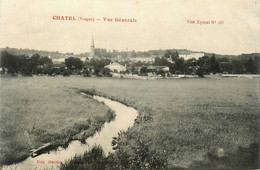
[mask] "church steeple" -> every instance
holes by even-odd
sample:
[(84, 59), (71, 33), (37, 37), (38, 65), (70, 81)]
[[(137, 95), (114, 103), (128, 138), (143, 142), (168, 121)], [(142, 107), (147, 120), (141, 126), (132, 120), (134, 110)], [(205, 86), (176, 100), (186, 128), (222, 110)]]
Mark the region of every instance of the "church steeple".
[(92, 35), (92, 39), (90, 49), (90, 56), (91, 58), (95, 57), (95, 51), (94, 53), (95, 48), (94, 43), (94, 39)]

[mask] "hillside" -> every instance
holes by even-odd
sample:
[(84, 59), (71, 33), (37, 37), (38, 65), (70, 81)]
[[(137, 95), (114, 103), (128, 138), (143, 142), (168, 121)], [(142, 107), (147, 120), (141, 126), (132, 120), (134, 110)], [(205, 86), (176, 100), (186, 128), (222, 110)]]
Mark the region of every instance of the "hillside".
[(19, 55), (23, 54), (26, 55), (31, 56), (36, 53), (40, 54), (42, 56), (49, 56), (54, 59), (65, 58), (73, 56), (74, 57), (85, 57), (89, 54), (85, 53), (78, 54), (70, 53), (63, 53), (56, 51), (49, 51), (39, 50), (29, 49), (25, 49), (11, 48), (7, 47), (5, 48), (0, 48), (0, 52), (4, 51), (4, 50), (10, 53), (15, 55)]
[[(0, 52), (4, 51), (4, 50), (10, 53), (15, 55), (19, 55), (23, 54), (26, 55), (31, 56), (36, 53), (40, 54), (42, 56), (47, 56), (52, 58), (53, 59), (58, 59), (70, 57), (76, 57), (83, 58), (87, 57), (90, 53), (73, 54), (75, 53), (63, 53), (56, 51), (49, 51), (30, 49), (25, 49), (11, 48), (7, 47), (5, 48), (0, 48)], [(117, 52), (119, 51), (113, 52), (106, 52), (106, 54), (110, 54), (109, 56), (113, 58), (114, 55), (114, 57), (119, 55), (124, 56), (130, 56), (127, 54), (131, 53), (131, 57), (160, 57), (164, 55), (166, 50), (163, 50), (159, 49), (161, 50), (156, 50), (142, 51), (135, 52), (135, 51), (129, 52), (131, 51), (127, 51)], [(215, 54), (216, 58), (221, 58), (225, 57), (229, 59), (243, 59), (241, 58), (247, 59), (251, 57), (260, 56), (260, 54), (258, 53), (251, 53), (251, 54), (231, 55)], [(173, 49), (175, 48), (169, 50), (177, 51), (180, 55), (188, 55), (196, 53), (203, 53), (208, 56), (212, 56), (213, 53), (211, 53), (200, 51), (193, 51), (185, 49)], [(105, 53), (100, 55), (105, 56)], [(114, 53), (116, 54), (112, 55), (110, 55)], [(101, 49), (97, 49), (97, 51), (99, 50)]]

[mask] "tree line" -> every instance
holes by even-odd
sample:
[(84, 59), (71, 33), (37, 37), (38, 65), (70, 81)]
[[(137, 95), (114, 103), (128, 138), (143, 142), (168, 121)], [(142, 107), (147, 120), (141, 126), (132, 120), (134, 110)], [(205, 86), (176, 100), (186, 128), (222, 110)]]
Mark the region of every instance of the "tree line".
[(51, 59), (47, 57), (42, 57), (38, 54), (35, 54), (30, 57), (26, 55), (14, 55), (9, 53), (5, 51), (4, 50), (1, 54), (1, 63), (2, 73), (11, 73), (9, 74), (19, 73), (26, 76), (26, 75), (39, 74), (49, 74), (53, 64)]
[(184, 58), (180, 57), (177, 51), (170, 50), (166, 50), (166, 51), (163, 57), (156, 57), (155, 60), (154, 65), (164, 66), (168, 66), (170, 68), (170, 72), (174, 74), (198, 74), (199, 76), (203, 76), (203, 75), (212, 73), (214, 74), (218, 73), (241, 74), (259, 74), (260, 72), (260, 55), (258, 54), (248, 56), (247, 54), (243, 54), (237, 58), (231, 59), (224, 57), (220, 58), (216, 58), (215, 54), (210, 55), (204, 55), (204, 56), (197, 59), (191, 58), (193, 59), (184, 60)]
[[(102, 74), (102, 75), (111, 76), (108, 70), (104, 69), (104, 66), (109, 64), (112, 61), (108, 59), (91, 59), (84, 63), (80, 58), (74, 57), (70, 57), (66, 58), (64, 64), (54, 64), (49, 57), (40, 56), (38, 53), (34, 54), (30, 57), (27, 55), (15, 55), (11, 54), (4, 50), (1, 54), (1, 62), (2, 74), (20, 74), (24, 76), (30, 76), (34, 74), (39, 75), (60, 75), (67, 76), (73, 74), (88, 76), (90, 76), (92, 70), (93, 70), (93, 74), (98, 76)], [(91, 71), (89, 66), (93, 67)]]
[[(34, 54), (30, 57), (27, 55), (15, 55), (11, 54), (4, 50), (1, 54), (1, 63), (2, 73), (19, 74), (26, 76), (34, 74), (58, 75), (62, 75), (66, 76), (72, 74), (76, 74), (80, 75), (89, 76), (93, 74), (97, 76), (111, 76), (110, 71), (104, 68), (107, 64), (111, 63), (111, 60), (106, 58), (100, 59), (91, 59), (84, 62), (79, 58), (75, 57), (70, 57), (65, 59), (65, 63), (61, 64), (55, 65), (50, 58), (38, 55), (38, 53)], [(243, 54), (237, 57), (232, 59), (225, 57), (220, 58), (216, 58), (215, 54), (209, 55), (207, 54), (197, 59), (192, 59), (184, 60), (184, 58), (180, 57), (178, 52), (174, 50), (165, 50), (163, 57), (156, 57), (152, 65), (157, 66), (168, 66), (171, 74), (196, 74), (202, 77), (206, 74), (224, 73), (235, 74), (260, 74), (260, 54)], [(143, 67), (151, 65), (151, 64), (140, 61), (136, 63), (131, 63), (130, 61), (126, 61), (120, 64), (126, 65), (133, 68), (136, 67)], [(141, 69), (141, 71), (145, 71), (145, 69)], [(103, 48), (104, 54), (106, 52)]]

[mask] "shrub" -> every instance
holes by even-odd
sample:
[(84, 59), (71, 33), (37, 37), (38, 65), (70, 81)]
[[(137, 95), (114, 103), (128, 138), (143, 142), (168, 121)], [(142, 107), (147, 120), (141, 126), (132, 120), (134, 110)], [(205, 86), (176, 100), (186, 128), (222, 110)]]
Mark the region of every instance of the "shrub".
[(101, 146), (95, 146), (89, 151), (84, 153), (84, 155), (80, 156), (76, 156), (72, 159), (61, 164), (60, 169), (62, 170), (81, 169), (105, 169), (107, 160), (105, 157), (104, 152)]

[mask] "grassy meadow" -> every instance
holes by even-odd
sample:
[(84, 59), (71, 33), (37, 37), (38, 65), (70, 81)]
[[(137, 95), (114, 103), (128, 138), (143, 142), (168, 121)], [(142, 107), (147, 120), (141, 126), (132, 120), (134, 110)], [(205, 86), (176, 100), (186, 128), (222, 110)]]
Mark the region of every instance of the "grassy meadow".
[[(102, 116), (107, 112), (107, 108), (87, 98), (84, 98), (76, 93), (77, 90), (95, 89), (97, 93), (133, 106), (139, 110), (139, 115), (134, 126), (125, 133), (121, 133), (115, 142), (117, 146), (116, 154), (109, 159), (120, 161), (127, 160), (136, 164), (138, 168), (159, 168), (155, 166), (171, 168), (191, 168), (198, 169), (198, 167), (225, 168), (256, 168), (258, 159), (259, 127), (259, 87), (260, 79), (236, 78), (175, 79), (143, 80), (103, 78), (66, 77), (36, 77), (29, 78), (19, 78), (1, 79), (2, 92), (1, 103), (3, 107), (1, 115), (1, 135), (5, 135), (1, 144), (1, 153), (5, 152), (4, 148), (11, 148), (15, 146), (8, 141), (19, 140), (20, 146), (16, 146), (16, 151), (28, 147), (25, 139), (21, 132), (24, 128), (28, 131), (32, 125), (44, 134), (42, 130), (51, 134), (59, 134), (74, 127), (74, 124), (87, 122), (90, 114)], [(39, 134), (32, 129), (31, 136), (36, 142)]]
[[(1, 103), (0, 126), (0, 165), (5, 164), (10, 164), (24, 159), (30, 155), (29, 150), (40, 146), (45, 143), (51, 142), (54, 148), (58, 146), (65, 146), (73, 139), (83, 139), (94, 134), (96, 130), (99, 130), (105, 121), (109, 121), (113, 118), (113, 114), (108, 107), (103, 104), (99, 103), (94, 100), (83, 96), (77, 91), (68, 87), (63, 86), (61, 82), (56, 81), (55, 78), (50, 78), (43, 81), (38, 81), (42, 79), (27, 77), (29, 78), (1, 78)], [(76, 135), (84, 130), (84, 134)]]

